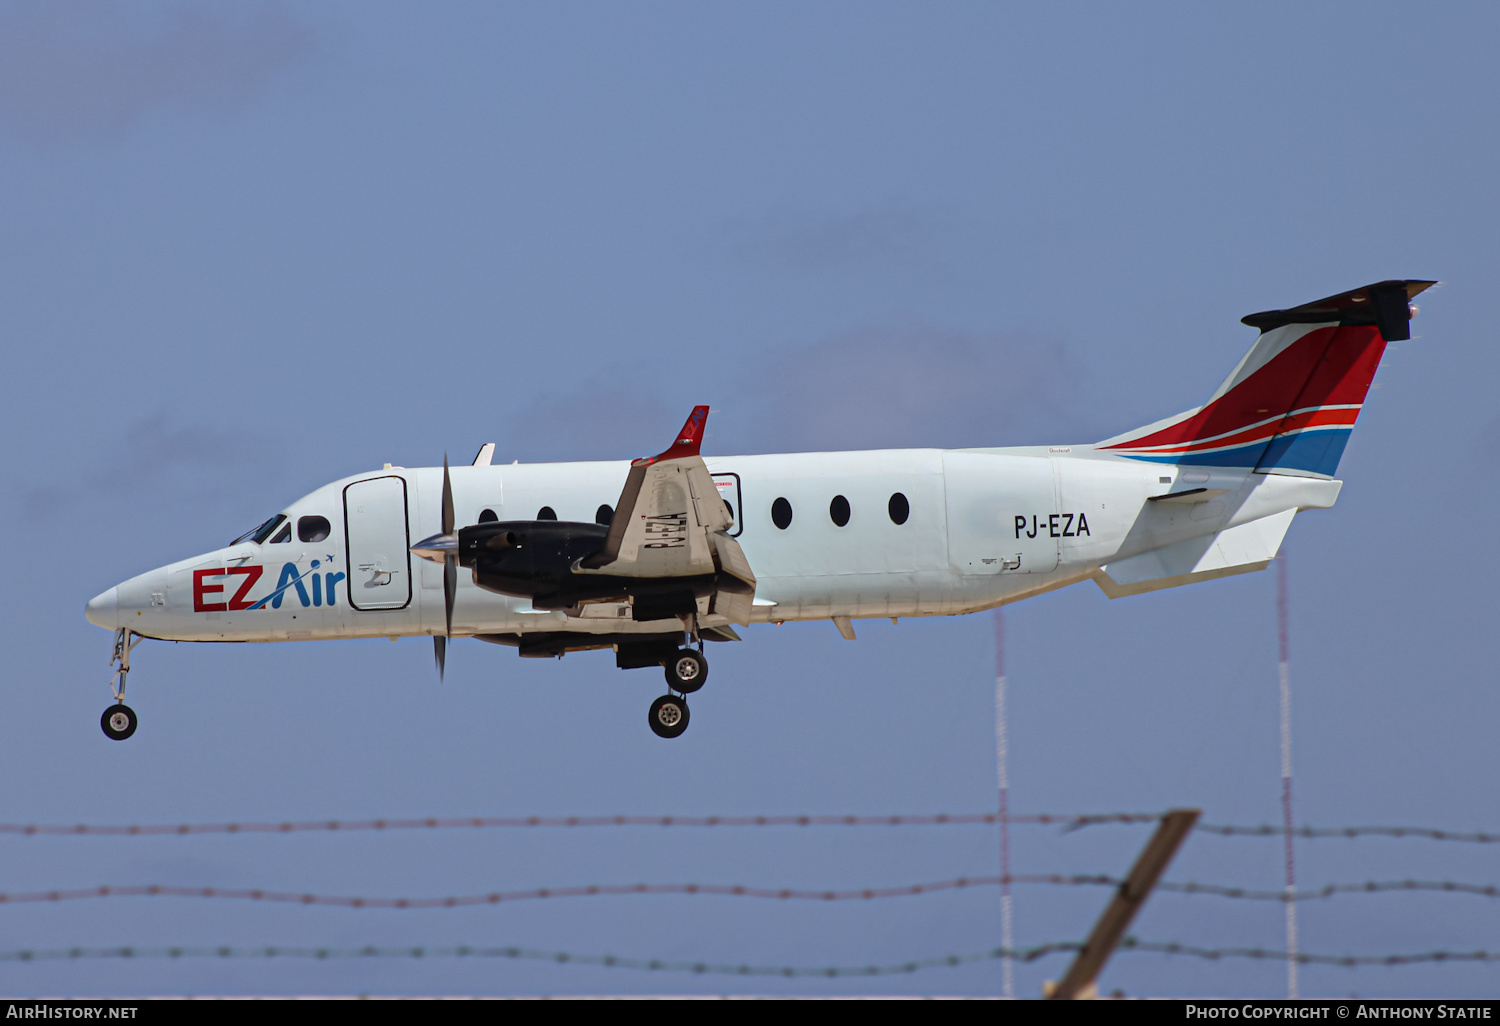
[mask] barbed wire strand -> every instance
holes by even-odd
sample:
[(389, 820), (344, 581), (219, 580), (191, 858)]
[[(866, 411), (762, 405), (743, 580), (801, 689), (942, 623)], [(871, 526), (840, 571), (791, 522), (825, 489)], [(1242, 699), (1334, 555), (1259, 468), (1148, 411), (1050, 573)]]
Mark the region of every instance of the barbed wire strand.
[[(1316, 839), (1379, 836), (1394, 838), (1414, 838), (1439, 841), (1485, 844), (1500, 843), (1500, 833), (1470, 832), (1455, 831), (1432, 828), (1397, 826), (1361, 826), (1322, 828), (1305, 826), (1293, 828), (1290, 833), (1297, 838)], [(1284, 827), (1267, 825), (1248, 826), (1199, 823), (1193, 828), (1197, 831), (1224, 836), (1280, 837), (1288, 833)]]
[[(40, 891), (0, 893), (0, 906), (109, 898), (165, 897), (249, 901), (362, 909), (411, 910), (470, 907), (553, 898), (643, 895), (717, 896), (783, 900), (833, 902), (888, 899), (1002, 884), (1121, 887), (1122, 878), (1093, 874), (1014, 874), (967, 877), (905, 885), (839, 890), (826, 890), (687, 883), (596, 884), (538, 888), (441, 897), (379, 897), (328, 895), (249, 888), (202, 887), (157, 884), (116, 885)], [(1340, 894), (1369, 894), (1387, 892), (1442, 892), (1500, 898), (1500, 886), (1457, 882), (1407, 880), (1336, 884), (1302, 890), (1290, 895), (1281, 890), (1258, 890), (1213, 884), (1162, 882), (1156, 888), (1167, 892), (1247, 900), (1280, 902), (1322, 900)]]
[(1500, 896), (1500, 886), (1475, 884), (1453, 881), (1400, 880), (1396, 881), (1370, 881), (1359, 883), (1334, 883), (1289, 893), (1284, 890), (1258, 890), (1212, 884), (1161, 882), (1156, 885), (1158, 890), (1189, 894), (1202, 894), (1234, 899), (1281, 902), (1304, 902), (1329, 898), (1342, 894), (1367, 894), (1397, 892), (1443, 892), (1496, 898)]
[[(1029, 963), (1053, 954), (1075, 952), (1083, 946), (1078, 942), (1062, 942), (1017, 949), (997, 948), (982, 952), (917, 959), (897, 964), (854, 966), (775, 966), (653, 959), (530, 949), (521, 947), (455, 946), (366, 947), (356, 948), (276, 946), (242, 948), (229, 946), (115, 947), (52, 949), (25, 949), (0, 951), (0, 962), (24, 963), (67, 960), (215, 958), (226, 959), (392, 959), (477, 958), (536, 961), (615, 968), (714, 975), (839, 978), (908, 974), (931, 968), (954, 967), (1005, 958)], [(1300, 952), (1292, 956), (1298, 963), (1347, 967), (1408, 965), (1422, 963), (1500, 963), (1500, 953), (1441, 951), (1362, 956), (1339, 956)], [(1141, 941), (1128, 936), (1119, 944), (1122, 951), (1165, 954), (1210, 960), (1237, 959), (1286, 961), (1288, 953), (1270, 949), (1230, 947), (1210, 948), (1174, 943)]]
[[(634, 816), (620, 815), (497, 817), (441, 817), (350, 820), (112, 825), (84, 824), (30, 824), (0, 823), (0, 834), (63, 836), (92, 835), (119, 836), (146, 836), (255, 833), (342, 832), (432, 829), (584, 828), (638, 826), (661, 827), (908, 826), (998, 824), (999, 814), (989, 813), (865, 815)], [(1012, 824), (1080, 826), (1096, 822), (1147, 823), (1159, 821), (1161, 814), (1121, 813), (1098, 816), (1059, 816), (1047, 814), (1007, 817)]]
[[(285, 834), (305, 832), (340, 832), (469, 829), (642, 827), (768, 827), (996, 825), (1000, 819), (998, 812), (876, 815), (760, 815), (654, 816), (616, 815), (500, 817), (442, 817), (340, 820), (158, 824), (42, 824), (0, 823), (0, 834), (27, 836), (172, 836), (218, 834)], [(1292, 829), (1293, 836), (1306, 839), (1375, 836), (1486, 844), (1500, 843), (1500, 833), (1470, 832), (1406, 826), (1362, 826), (1323, 828), (1305, 826)], [(1121, 812), (1085, 815), (1021, 814), (1007, 816), (1009, 824), (1055, 826), (1071, 831), (1099, 825), (1149, 824), (1160, 821), (1161, 813)], [(1281, 837), (1287, 832), (1282, 825), (1252, 825), (1200, 824), (1194, 830), (1222, 836)]]
[[(843, 890), (821, 890), (684, 883), (565, 886), (429, 898), (336, 896), (242, 888), (189, 887), (173, 885), (131, 885), (0, 894), (0, 904), (40, 903), (115, 897), (171, 897), (246, 900), (307, 905), (379, 909), (425, 909), (469, 907), (552, 898), (641, 895), (695, 895), (826, 902), (882, 899), (985, 886), (998, 886), (999, 876), (956, 879), (899, 886)], [(1119, 881), (1105, 877), (1036, 877), (1032, 880), (1013, 876), (1013, 882), (1037, 883), (1115, 885)]]
[(1354, 968), (1362, 966), (1393, 966), (1426, 963), (1477, 963), (1500, 962), (1500, 952), (1475, 951), (1463, 952), (1441, 950), (1428, 952), (1360, 956), (1315, 954), (1303, 952), (1292, 954), (1282, 950), (1237, 947), (1211, 948), (1168, 942), (1145, 942), (1126, 936), (1120, 944), (1120, 950), (1177, 955), (1213, 960), (1239, 958), (1245, 959), (1285, 961), (1290, 959), (1300, 963)]
[(1500, 887), (1490, 883), (1464, 883), (1459, 880), (1368, 880), (1363, 883), (1331, 883), (1291, 892), (1283, 891), (1257, 891), (1239, 886), (1224, 886), (1217, 883), (1157, 883), (1157, 891), (1174, 891), (1180, 894), (1212, 894), (1216, 897), (1237, 898), (1253, 901), (1314, 901), (1340, 894), (1383, 894), (1394, 891), (1441, 891), (1450, 894), (1472, 894), (1478, 897), (1500, 897)]
[(1008, 957), (1029, 963), (1051, 954), (1077, 951), (1082, 945), (1071, 942), (1043, 945), (1011, 951), (1004, 949), (918, 959), (896, 964), (855, 966), (773, 966), (640, 958), (496, 946), (382, 947), (370, 946), (354, 948), (275, 946), (245, 948), (197, 946), (143, 948), (127, 946), (119, 947), (0, 951), (0, 963), (96, 959), (171, 959), (196, 958), (247, 959), (295, 958), (300, 959), (402, 959), (469, 958), (506, 959), (641, 970), (716, 975), (841, 978), (906, 974), (943, 966), (954, 967)]

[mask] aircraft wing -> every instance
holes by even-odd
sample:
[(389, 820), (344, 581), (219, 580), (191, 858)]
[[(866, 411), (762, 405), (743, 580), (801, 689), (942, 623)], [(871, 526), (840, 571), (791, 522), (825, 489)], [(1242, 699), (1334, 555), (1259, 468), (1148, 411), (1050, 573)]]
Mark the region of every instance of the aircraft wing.
[(738, 543), (726, 533), (734, 523), (699, 452), (709, 407), (696, 406), (672, 445), (659, 455), (633, 461), (602, 550), (578, 563), (577, 572), (644, 578), (693, 577), (714, 574), (733, 579), (723, 581), (721, 592), (743, 595), (743, 602), (730, 600), (728, 593), (715, 607), (734, 606), (722, 611), (734, 622), (747, 622), (756, 579)]

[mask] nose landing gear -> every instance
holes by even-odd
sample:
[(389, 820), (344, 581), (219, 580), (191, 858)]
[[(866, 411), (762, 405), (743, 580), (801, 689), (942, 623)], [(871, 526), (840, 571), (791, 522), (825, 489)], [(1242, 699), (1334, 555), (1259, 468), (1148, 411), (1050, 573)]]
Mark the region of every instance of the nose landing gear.
[(101, 718), (101, 727), (106, 736), (113, 740), (122, 741), (132, 736), (138, 724), (137, 716), (132, 709), (124, 704), (126, 684), (130, 670), (130, 653), (144, 638), (125, 628), (121, 628), (116, 631), (110, 665), (119, 667), (110, 681), (110, 687), (116, 703), (105, 710)]
[(101, 718), (101, 726), (105, 735), (113, 740), (125, 740), (135, 732), (137, 725), (137, 717), (133, 710), (121, 702), (106, 709)]

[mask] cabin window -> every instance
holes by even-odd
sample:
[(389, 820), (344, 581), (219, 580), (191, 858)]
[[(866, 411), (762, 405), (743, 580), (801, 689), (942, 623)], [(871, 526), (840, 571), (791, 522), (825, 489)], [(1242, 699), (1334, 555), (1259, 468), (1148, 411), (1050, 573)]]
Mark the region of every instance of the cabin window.
[(612, 522), (614, 511), (610, 505), (606, 504), (602, 504), (596, 509), (595, 520), (596, 524), (607, 526)]
[(784, 530), (788, 528), (792, 522), (793, 512), (791, 505), (785, 497), (779, 497), (773, 503), (771, 509), (771, 515), (773, 522), (777, 528)]
[(556, 513), (551, 506), (543, 506), (538, 512), (536, 518), (539, 521), (556, 521), (558, 518)]
[(300, 541), (309, 543), (322, 541), (329, 537), (331, 530), (330, 522), (322, 516), (311, 515), (298, 518), (298, 537)]
[(893, 523), (901, 525), (906, 522), (910, 514), (910, 506), (907, 498), (903, 493), (897, 492), (891, 495), (888, 504), (889, 516)]
[(270, 544), (277, 544), (289, 542), (291, 535), (291, 524), (288, 520), (276, 533), (270, 540)]
[(843, 527), (850, 523), (851, 509), (848, 499), (841, 495), (836, 495), (830, 503), (829, 512), (831, 519), (836, 526)]
[(733, 505), (727, 500), (722, 500), (728, 516), (732, 522), (735, 518), (735, 513)]

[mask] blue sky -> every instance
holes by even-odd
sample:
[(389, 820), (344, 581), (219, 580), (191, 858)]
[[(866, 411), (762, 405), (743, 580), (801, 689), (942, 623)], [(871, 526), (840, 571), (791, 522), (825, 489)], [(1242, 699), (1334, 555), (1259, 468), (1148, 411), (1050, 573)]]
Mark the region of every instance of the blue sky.
[[(839, 4), (7, 4), (0, 8), (0, 250), (10, 557), (0, 819), (12, 822), (159, 822), (443, 815), (978, 812), (994, 807), (992, 643), (989, 616), (865, 625), (850, 645), (828, 623), (757, 628), (720, 649), (686, 737), (667, 745), (641, 722), (662, 682), (589, 653), (547, 663), (460, 641), (439, 685), (426, 641), (138, 648), (130, 694), (143, 726), (127, 745), (101, 737), (109, 637), (83, 620), (84, 601), (124, 577), (222, 544), (318, 484), (382, 464), (430, 465), (496, 440), (498, 460), (624, 458), (658, 450), (693, 403), (713, 404), (705, 452), (1089, 442), (1201, 403), (1254, 339), (1237, 318), (1387, 278), (1436, 278), (1409, 342), (1392, 346), (1343, 461), (1340, 505), (1298, 518), (1289, 536), (1298, 822), (1496, 829), (1493, 516), (1500, 424), (1488, 303), (1497, 275), (1496, 9), (1487, 4), (1155, 5)], [(1201, 805), (1209, 822), (1262, 823), (1279, 819), (1274, 578), (1262, 573), (1113, 603), (1087, 584), (1009, 609), (1015, 810), (1091, 812)], [(995, 872), (993, 830), (949, 828), (509, 831), (153, 839), (2, 838), (5, 891), (156, 882), (411, 897), (590, 883), (686, 882), (855, 889)], [(996, 946), (999, 904), (992, 889), (834, 906), (698, 896), (555, 899), (493, 909), (382, 912), (143, 897), (5, 908), (3, 946), (493, 944), (655, 958), (804, 965), (891, 963)], [(572, 966), (423, 960), (0, 964), (7, 993), (535, 993), (740, 991), (741, 982)], [(1302, 908), (1304, 949), (1340, 955), (1496, 947), (1493, 899), (1440, 895), (1340, 896)], [(1404, 878), (1496, 883), (1496, 848), (1406, 840), (1299, 842), (1306, 884)], [(1280, 945), (1280, 906), (1160, 893), (1134, 927), (1140, 938), (1215, 946)], [(1136, 995), (1284, 994), (1281, 964), (1120, 954), (1101, 983)], [(1015, 871), (1121, 873), (1145, 839), (1143, 828), (1016, 829)], [(1304, 970), (1304, 994), (1493, 996), (1493, 969), (1455, 966)], [(1281, 882), (1276, 841), (1191, 838), (1168, 878), (1266, 888)], [(1081, 939), (1104, 902), (1100, 890), (1021, 887), (1016, 896), (1018, 944)], [(998, 964), (875, 980), (757, 982), (774, 993), (995, 993)], [(1064, 969), (1057, 956), (1016, 971), (1022, 995)]]

